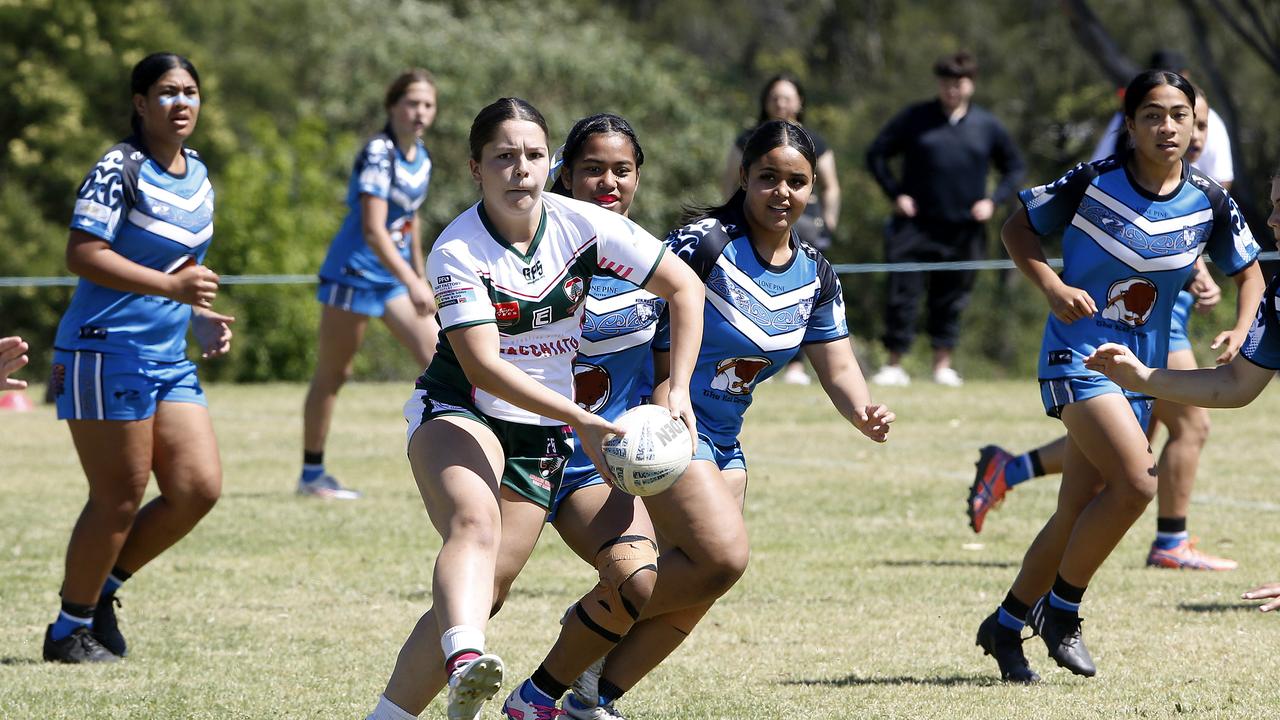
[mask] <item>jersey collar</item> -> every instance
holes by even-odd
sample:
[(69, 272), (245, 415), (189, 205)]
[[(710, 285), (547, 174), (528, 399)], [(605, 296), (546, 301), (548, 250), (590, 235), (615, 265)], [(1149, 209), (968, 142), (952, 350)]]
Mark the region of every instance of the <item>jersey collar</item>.
[(483, 200), (477, 206), (479, 217), (486, 230), (497, 243), (528, 264), (535, 255), (546, 230), (547, 220), (547, 212), (545, 202), (542, 203), (540, 221), (534, 237), (528, 248), (527, 252), (523, 253), (506, 240), (491, 221), (485, 210)]

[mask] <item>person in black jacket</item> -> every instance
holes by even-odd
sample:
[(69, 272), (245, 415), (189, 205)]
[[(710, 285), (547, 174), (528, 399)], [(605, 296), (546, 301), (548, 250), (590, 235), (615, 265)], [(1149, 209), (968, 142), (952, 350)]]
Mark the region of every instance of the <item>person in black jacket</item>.
[[(922, 262), (971, 260), (983, 257), (986, 244), (986, 223), (992, 216), (996, 205), (1012, 196), (1024, 174), (1024, 163), (1007, 130), (990, 112), (971, 103), (978, 64), (972, 55), (964, 51), (940, 58), (934, 67), (939, 89), (937, 98), (907, 107), (884, 126), (867, 151), (867, 165), (894, 206), (895, 215), (889, 225), (885, 252), (887, 262)], [(892, 272), (889, 277), (884, 340), (890, 362), (872, 377), (872, 382), (883, 385), (906, 385), (910, 381), (900, 362), (914, 339), (919, 298), (927, 286), (928, 330), (934, 352), (933, 377), (937, 383), (956, 387), (963, 382), (951, 365), (952, 351), (958, 341), (960, 316), (968, 300), (975, 276), (974, 271)], [(988, 177), (991, 164), (1002, 174), (994, 192), (989, 191)], [(902, 155), (900, 178), (891, 173), (889, 160)]]

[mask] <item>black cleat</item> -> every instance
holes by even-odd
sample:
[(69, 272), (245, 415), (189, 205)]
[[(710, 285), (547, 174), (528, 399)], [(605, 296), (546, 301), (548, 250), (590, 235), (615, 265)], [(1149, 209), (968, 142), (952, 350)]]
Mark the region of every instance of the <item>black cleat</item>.
[(998, 623), (998, 611), (993, 613), (984, 620), (978, 630), (976, 644), (984, 649), (984, 654), (993, 656), (997, 661), (1003, 681), (1027, 684), (1039, 682), (1041, 677), (1031, 669), (1022, 650), (1021, 634)]
[(43, 657), (45, 661), (77, 664), (84, 663), (110, 663), (120, 660), (117, 656), (105, 648), (96, 640), (88, 627), (79, 627), (60, 640), (54, 641), (51, 636), (52, 625), (48, 625), (43, 646)]
[(1096, 667), (1083, 640), (1081, 629), (1082, 620), (1077, 614), (1061, 610), (1050, 606), (1047, 594), (1033, 606), (1028, 615), (1028, 623), (1032, 628), (1034, 633), (1039, 635), (1045, 643), (1050, 657), (1060, 666), (1075, 674), (1092, 678), (1096, 673)]
[(96, 607), (91, 631), (95, 639), (106, 649), (117, 656), (123, 658), (127, 652), (127, 643), (120, 631), (114, 609), (122, 604), (114, 594), (109, 597), (101, 599)]

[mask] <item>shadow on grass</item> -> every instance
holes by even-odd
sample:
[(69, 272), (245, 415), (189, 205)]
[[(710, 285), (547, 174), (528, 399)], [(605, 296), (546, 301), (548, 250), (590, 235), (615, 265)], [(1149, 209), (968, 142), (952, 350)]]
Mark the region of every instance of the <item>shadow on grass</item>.
[(1216, 602), (1208, 602), (1204, 603), (1179, 603), (1177, 608), (1182, 611), (1198, 613), (1222, 613), (1240, 611), (1250, 611), (1257, 612), (1257, 605), (1240, 603)]
[(1019, 568), (1020, 563), (1012, 561), (977, 560), (931, 560), (909, 559), (907, 560), (885, 560), (880, 563), (888, 567), (963, 567), (986, 568)]
[(0, 666), (36, 665), (42, 663), (43, 661), (35, 658), (27, 657), (0, 657)]
[(788, 680), (783, 681), (779, 684), (788, 685), (838, 687), (922, 685), (933, 686), (996, 686), (1004, 684), (1000, 679), (989, 674), (977, 675), (901, 676), (862, 676), (851, 674), (843, 677), (833, 678), (819, 678)]

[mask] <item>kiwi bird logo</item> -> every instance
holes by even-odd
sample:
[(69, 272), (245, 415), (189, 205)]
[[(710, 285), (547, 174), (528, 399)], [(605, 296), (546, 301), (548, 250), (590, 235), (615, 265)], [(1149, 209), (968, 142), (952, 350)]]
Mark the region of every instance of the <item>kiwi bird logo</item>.
[(716, 374), (711, 383), (712, 389), (723, 390), (735, 395), (742, 395), (749, 394), (760, 372), (771, 365), (772, 361), (767, 358), (758, 356), (725, 359), (719, 362), (716, 367)]
[(1104, 319), (1120, 321), (1135, 327), (1145, 324), (1150, 316), (1158, 295), (1157, 287), (1150, 281), (1141, 277), (1132, 277), (1112, 284), (1108, 291), (1108, 301), (1102, 312)]
[(579, 363), (574, 366), (574, 399), (577, 404), (592, 413), (598, 412), (606, 403), (610, 397), (611, 385), (611, 379), (609, 374), (603, 367), (585, 363)]

